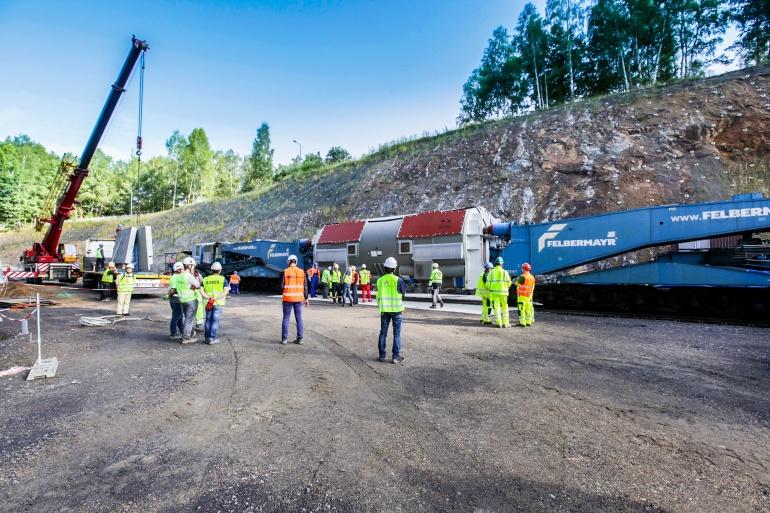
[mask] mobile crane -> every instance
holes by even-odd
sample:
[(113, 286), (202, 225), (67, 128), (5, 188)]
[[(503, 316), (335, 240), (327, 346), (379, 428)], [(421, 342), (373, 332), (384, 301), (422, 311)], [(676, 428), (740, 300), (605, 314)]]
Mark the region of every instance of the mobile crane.
[[(65, 221), (70, 217), (77, 202), (76, 198), (83, 182), (89, 173), (88, 168), (128, 81), (138, 61), (149, 48), (148, 43), (132, 36), (132, 44), (128, 55), (111, 90), (84, 149), (77, 164), (66, 158), (62, 160), (58, 175), (63, 183), (63, 190), (50, 216), (39, 220), (36, 227), (40, 231), (46, 222), (49, 226), (43, 240), (23, 252), (21, 259), (25, 271), (33, 273), (37, 282), (44, 279), (74, 282), (79, 275), (79, 265), (74, 257), (67, 252), (65, 247), (59, 243)], [(53, 186), (51, 200), (52, 207), (58, 191), (57, 188)], [(141, 135), (137, 140), (137, 147), (141, 149)]]
[[(514, 223), (495, 223), (485, 228), (485, 233), (499, 242), (492, 256), (501, 256), (511, 273), (517, 273), (522, 263), (528, 262), (548, 285), (536, 288), (541, 300), (551, 306), (640, 311), (646, 308), (656, 312), (704, 314), (724, 317), (747, 318), (770, 314), (770, 245), (756, 238), (756, 234), (770, 231), (770, 200), (755, 192), (733, 196), (732, 200), (691, 204), (658, 206), (530, 225), (518, 225)], [(662, 254), (653, 261), (570, 274), (563, 272), (583, 265), (641, 249), (678, 244), (680, 249)], [(728, 248), (685, 248), (685, 242), (735, 235), (737, 243)]]

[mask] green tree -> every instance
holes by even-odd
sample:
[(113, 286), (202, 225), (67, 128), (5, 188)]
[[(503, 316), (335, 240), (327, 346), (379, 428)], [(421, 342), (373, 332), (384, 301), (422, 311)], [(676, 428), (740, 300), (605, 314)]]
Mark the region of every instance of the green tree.
[(713, 62), (727, 63), (726, 59), (714, 56), (716, 48), (723, 40), (721, 35), (725, 32), (728, 22), (721, 0), (669, 0), (668, 4), (671, 14), (671, 21), (672, 29), (678, 54), (678, 77), (683, 78), (702, 75), (705, 66)]
[(241, 189), (241, 176), (243, 165), (243, 159), (231, 149), (224, 152), (217, 150), (214, 154), (214, 166), (216, 171), (217, 181), (216, 193), (215, 197), (220, 198), (228, 198), (234, 196)]
[(325, 164), (332, 164), (345, 161), (353, 159), (351, 155), (347, 150), (340, 146), (334, 146), (328, 150), (325, 159)]
[(315, 169), (323, 166), (324, 162), (323, 158), (320, 156), (320, 152), (316, 153), (308, 153), (303, 160), (301, 167), (304, 170)]
[(190, 203), (201, 198), (206, 199), (214, 197), (215, 179), (213, 169), (213, 154), (204, 128), (194, 128), (187, 138), (187, 145), (183, 147), (181, 154), (181, 167), (184, 172), (184, 185), (187, 196), (186, 201)]
[(737, 26), (739, 33), (739, 38), (732, 48), (737, 49), (744, 63), (756, 65), (770, 63), (770, 0), (730, 0), (729, 4), (731, 8), (731, 18)]
[(248, 172), (244, 180), (243, 187), (244, 192), (254, 190), (260, 182), (263, 182), (273, 177), (273, 157), (274, 151), (271, 146), (269, 127), (267, 123), (263, 122), (257, 130), (249, 160)]
[(172, 159), (174, 163), (173, 168), (173, 176), (172, 203), (171, 201), (172, 208), (178, 206), (178, 186), (180, 171), (182, 149), (187, 145), (187, 138), (176, 129), (169, 138), (165, 142), (165, 146), (167, 150), (168, 157)]

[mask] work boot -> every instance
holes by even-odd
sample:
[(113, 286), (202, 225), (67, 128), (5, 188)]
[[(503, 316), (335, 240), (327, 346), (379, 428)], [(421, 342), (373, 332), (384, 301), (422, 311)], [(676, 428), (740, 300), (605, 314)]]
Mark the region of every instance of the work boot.
[(299, 345), (303, 345), (304, 342), (302, 337), (298, 337), (295, 341), (295, 343)]
[(444, 306), (444, 303), (443, 302), (440, 304), (441, 308), (445, 307)]
[(183, 337), (180, 335), (172, 335), (168, 338), (173, 341), (182, 340)]
[(505, 323), (505, 328), (510, 328), (511, 326), (508, 322), (506, 325)]
[(380, 356), (379, 358), (378, 356), (378, 361), (381, 362), (386, 362), (386, 357), (384, 356)]
[(281, 344), (286, 345), (288, 343), (288, 339), (285, 339), (285, 338), (281, 340)]
[(188, 344), (195, 343), (197, 339), (193, 338), (184, 338), (181, 340), (181, 344)]
[(435, 309), (437, 308), (435, 304), (433, 305), (432, 305), (428, 308)]

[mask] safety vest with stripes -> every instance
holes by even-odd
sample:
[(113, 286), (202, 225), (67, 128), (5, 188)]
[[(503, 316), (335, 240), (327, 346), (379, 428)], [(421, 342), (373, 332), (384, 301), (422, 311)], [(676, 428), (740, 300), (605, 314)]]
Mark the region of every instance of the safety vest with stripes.
[(353, 282), (353, 278), (352, 271), (351, 273), (347, 273), (345, 274), (343, 279), (343, 283), (347, 284), (351, 284)]
[(101, 282), (106, 283), (112, 283), (114, 282), (114, 278), (111, 270), (107, 269), (102, 273)]
[(283, 285), (283, 301), (293, 303), (304, 301), (304, 293), (305, 273), (295, 265), (292, 265), (284, 270)]
[(488, 280), (489, 272), (485, 272), (480, 275), (477, 284), (475, 295), (486, 299), (489, 295), (489, 291), (488, 286), (486, 280)]
[[(218, 274), (214, 274), (206, 277), (203, 280), (203, 289), (207, 295), (214, 297), (220, 295), (224, 291), (225, 283), (224, 277)], [(226, 296), (219, 299), (215, 300), (215, 305), (220, 306), (224, 306), (226, 301)]]
[(363, 269), (359, 272), (360, 280), (360, 284), (362, 285), (366, 285), (370, 284), (371, 280), (371, 272), (367, 269)]
[(403, 298), (401, 294), (398, 290), (398, 286), (399, 278), (393, 274), (385, 274), (377, 280), (377, 302), (380, 313), (398, 313), (404, 311)]
[(325, 284), (331, 283), (330, 282), (330, 272), (328, 269), (324, 269), (321, 276), (321, 282)]
[(499, 265), (496, 265), (489, 273), (487, 277), (487, 286), (490, 296), (508, 296), (508, 292), (511, 285), (511, 279), (509, 273)]
[(429, 285), (433, 285), (435, 283), (440, 284), (438, 285), (442, 284), (443, 278), (443, 274), (441, 270), (437, 269), (433, 269), (429, 280)]
[(234, 284), (239, 284), (241, 280), (240, 276), (236, 274), (234, 274), (230, 276), (229, 283)]
[(117, 293), (131, 293), (136, 285), (136, 276), (132, 275), (123, 274), (118, 276), (117, 283)]
[(178, 294), (181, 303), (186, 303), (191, 302), (197, 299), (196, 295), (196, 291), (192, 289), (190, 282), (191, 274), (187, 272), (183, 272), (174, 276), (172, 283)]
[(341, 272), (338, 270), (333, 270), (331, 273), (330, 278), (330, 282), (333, 283), (340, 283), (341, 281)]
[(517, 296), (521, 296), (525, 297), (532, 298), (535, 286), (536, 281), (534, 277), (531, 273), (527, 271), (522, 274), (517, 280)]

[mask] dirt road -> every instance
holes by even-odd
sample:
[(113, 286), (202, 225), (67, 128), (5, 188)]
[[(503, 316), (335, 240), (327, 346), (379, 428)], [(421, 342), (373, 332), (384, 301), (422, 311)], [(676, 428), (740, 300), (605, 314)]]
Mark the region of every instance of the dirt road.
[[(379, 317), (371, 307), (345, 308), (315, 302), (306, 312), (306, 345), (280, 345), (280, 300), (264, 296), (243, 296), (230, 300), (223, 316), (223, 344), (185, 346), (167, 341), (168, 305), (153, 297), (134, 301), (132, 314), (145, 318), (104, 328), (79, 328), (78, 316), (111, 313), (108, 305), (83, 296), (44, 311), (46, 352), (61, 359), (59, 374), (51, 380), (26, 383), (21, 375), (0, 379), (0, 512), (247, 512), (270, 511), (303, 512), (511, 512), (770, 512), (770, 331), (757, 328), (539, 314), (534, 328), (501, 330), (479, 326), (475, 315), (447, 310), (408, 310), (404, 327), (405, 364), (393, 365), (375, 360)], [(0, 370), (31, 362), (33, 347), (18, 337), (0, 340)], [(18, 328), (3, 322), (0, 331), (6, 338)]]

